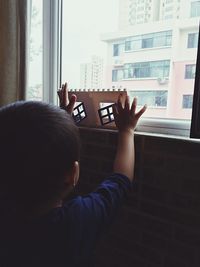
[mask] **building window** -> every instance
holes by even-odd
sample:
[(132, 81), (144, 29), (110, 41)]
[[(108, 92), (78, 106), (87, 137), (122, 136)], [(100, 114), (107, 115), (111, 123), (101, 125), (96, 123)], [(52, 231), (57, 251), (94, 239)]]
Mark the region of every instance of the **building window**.
[(162, 90), (156, 91), (144, 90), (146, 91), (132, 91), (131, 90), (130, 95), (132, 98), (135, 97), (137, 98), (137, 102), (139, 106), (142, 106), (146, 104), (149, 106), (147, 107), (167, 107), (167, 96), (168, 94), (166, 90)]
[(137, 63), (133, 63), (125, 64), (124, 69), (124, 77), (125, 79), (134, 78), (151, 78), (151, 77), (155, 78), (164, 77), (168, 77), (169, 75), (170, 61), (168, 60), (164, 60), (164, 61), (144, 62)]
[(131, 49), (131, 41), (125, 41), (125, 51), (130, 51)]
[(141, 35), (139, 36), (134, 36), (125, 40), (125, 51), (136, 50), (148, 48), (160, 47), (171, 46), (172, 40), (172, 31), (165, 31), (163, 32), (159, 32)]
[(192, 2), (191, 5), (191, 17), (196, 17), (200, 16), (200, 1), (194, 1), (196, 2)]
[(196, 66), (195, 64), (188, 64), (190, 65), (186, 65), (185, 68), (185, 79), (194, 79), (195, 78), (195, 74)]
[(113, 56), (119, 56), (119, 44), (114, 44), (113, 47)]
[(192, 33), (188, 34), (188, 42), (187, 47), (190, 48), (197, 48), (198, 40), (198, 33)]
[(143, 37), (142, 40), (142, 46), (143, 50), (145, 48), (152, 48), (153, 46), (153, 34), (148, 34), (150, 35), (145, 35), (144, 39)]
[(114, 69), (116, 70), (112, 70), (112, 81), (114, 82), (119, 81), (123, 79), (123, 69)]
[(192, 109), (193, 99), (193, 95), (183, 95), (183, 99), (182, 106), (183, 109)]

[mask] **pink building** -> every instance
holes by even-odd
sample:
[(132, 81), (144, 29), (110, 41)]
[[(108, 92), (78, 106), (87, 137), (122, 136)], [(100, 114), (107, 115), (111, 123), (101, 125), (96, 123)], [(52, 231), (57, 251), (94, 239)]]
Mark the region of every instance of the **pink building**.
[[(148, 104), (148, 110), (145, 116), (154, 117), (180, 119), (190, 119), (191, 115), (194, 85), (196, 57), (197, 49), (200, 9), (194, 9), (193, 1), (188, 0), (186, 1), (180, 1), (180, 12), (176, 14), (173, 10), (168, 14), (169, 7), (162, 10), (155, 16), (150, 16), (150, 20), (129, 25), (124, 19), (120, 18), (121, 24), (119, 32), (104, 34), (101, 39), (106, 42), (108, 46), (107, 54), (106, 85), (109, 88), (121, 89), (126, 88), (131, 97), (137, 96), (139, 105)], [(142, 10), (143, 1), (140, 7), (138, 3), (138, 11), (139, 9), (142, 17)], [(124, 11), (127, 17), (128, 11), (127, 5)], [(175, 8), (172, 1), (171, 7)], [(152, 1), (152, 13), (154, 7)]]

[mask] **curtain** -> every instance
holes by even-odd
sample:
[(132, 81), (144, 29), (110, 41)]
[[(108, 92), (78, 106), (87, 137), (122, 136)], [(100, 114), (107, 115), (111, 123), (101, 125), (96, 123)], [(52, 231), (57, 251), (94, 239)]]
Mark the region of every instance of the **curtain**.
[(27, 46), (27, 36), (28, 24), (27, 22), (28, 0), (0, 0), (0, 106), (19, 100), (24, 100), (25, 98), (26, 87), (27, 79), (27, 57), (28, 53)]

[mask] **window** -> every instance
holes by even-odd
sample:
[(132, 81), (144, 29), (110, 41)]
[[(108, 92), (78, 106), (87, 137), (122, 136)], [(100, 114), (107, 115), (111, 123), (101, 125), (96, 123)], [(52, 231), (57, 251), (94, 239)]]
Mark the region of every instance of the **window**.
[(191, 109), (192, 107), (193, 99), (193, 95), (183, 95), (183, 99), (182, 106), (183, 109)]
[(161, 107), (163, 108), (167, 106), (167, 91), (134, 91), (134, 90), (130, 92), (131, 99), (132, 98), (137, 97), (137, 102), (139, 106), (143, 106), (143, 105), (147, 104), (149, 108), (156, 107)]
[(153, 36), (151, 33), (150, 35), (146, 35), (142, 40), (142, 48), (152, 48), (153, 46)]
[(148, 48), (153, 48), (160, 47), (171, 46), (172, 40), (172, 31), (166, 31), (164, 32), (159, 32), (148, 34), (143, 35), (139, 36), (134, 36), (125, 40), (125, 51), (136, 50)]
[(196, 67), (195, 64), (188, 64), (190, 65), (186, 65), (185, 68), (185, 79), (194, 79), (195, 77), (195, 71)]
[(130, 51), (131, 49), (131, 41), (125, 41), (125, 51)]
[(198, 33), (192, 33), (188, 34), (188, 42), (187, 47), (190, 48), (197, 48), (198, 40)]
[(124, 77), (125, 79), (134, 78), (151, 78), (168, 77), (169, 75), (170, 60), (166, 60), (164, 61), (147, 62), (133, 63), (125, 64), (124, 69)]
[(29, 12), (30, 16), (30, 32), (29, 69), (28, 81), (27, 100), (42, 100), (48, 102), (52, 104), (57, 104), (57, 89), (60, 85), (60, 70), (61, 62), (60, 60), (61, 50), (60, 46), (61, 42), (61, 6), (62, 0), (53, 1), (35, 0), (31, 0)]
[(123, 79), (123, 69), (115, 69), (117, 70), (113, 70), (112, 73), (112, 81), (114, 82), (119, 81)]
[[(62, 68), (62, 81), (68, 81), (69, 89), (83, 89), (86, 80), (92, 84), (92, 80), (101, 80), (101, 85), (93, 89), (118, 89), (126, 88), (128, 94), (132, 94), (134, 89), (138, 94), (138, 98), (144, 98), (145, 92), (150, 100), (146, 100), (151, 106), (145, 114), (145, 120), (157, 118), (168, 121), (174, 125), (183, 122), (187, 124), (187, 131), (189, 130), (192, 110), (183, 108), (183, 95), (193, 95), (194, 91), (196, 56), (197, 49), (188, 49), (197, 47), (198, 31), (199, 29), (198, 20), (189, 16), (193, 9), (199, 10), (194, 5), (200, 2), (188, 0), (180, 1), (149, 1), (146, 7), (146, 0), (141, 4), (137, 1), (109, 0), (92, 0), (77, 1), (69, 0), (63, 2), (63, 14), (69, 14), (63, 17)], [(88, 63), (92, 64), (92, 55), (102, 58), (101, 71), (101, 76), (98, 71), (95, 77), (88, 72), (87, 77), (81, 74), (82, 71), (79, 65)], [(174, 20), (167, 24), (164, 20), (165, 15), (173, 16)], [(170, 8), (173, 7), (174, 12), (166, 12), (166, 8)], [(176, 11), (180, 5), (180, 12)], [(80, 5), (77, 10), (77, 3)], [(185, 7), (191, 7), (191, 10)], [(87, 88), (93, 88), (88, 85)]]
[(119, 56), (119, 44), (114, 44), (113, 47), (113, 56)]
[(195, 17), (200, 16), (200, 1), (194, 1), (196, 2), (192, 2), (191, 5), (191, 17)]

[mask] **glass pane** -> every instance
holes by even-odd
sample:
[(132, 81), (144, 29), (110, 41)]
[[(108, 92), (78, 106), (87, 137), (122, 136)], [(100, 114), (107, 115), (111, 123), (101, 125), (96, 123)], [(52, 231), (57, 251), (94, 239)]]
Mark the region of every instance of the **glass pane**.
[(167, 0), (163, 1), (135, 0), (77, 0), (64, 0), (63, 10), (65, 15), (63, 17), (63, 60), (62, 73), (63, 81), (68, 81), (70, 88), (101, 89), (105, 88), (116, 89), (126, 88), (131, 98), (136, 96), (140, 105), (147, 103), (149, 107), (144, 115), (148, 117), (191, 120), (191, 99), (193, 95), (196, 63), (199, 20), (200, 16), (200, 1), (193, 1), (189, 0), (179, 1)]
[(31, 13), (31, 17), (30, 38), (30, 44), (29, 65), (29, 75), (28, 84), (27, 99), (30, 100), (42, 100), (43, 91), (42, 73), (43, 69), (42, 64), (43, 61), (42, 56), (42, 15), (42, 2), (44, 1), (38, 0), (32, 0)]

